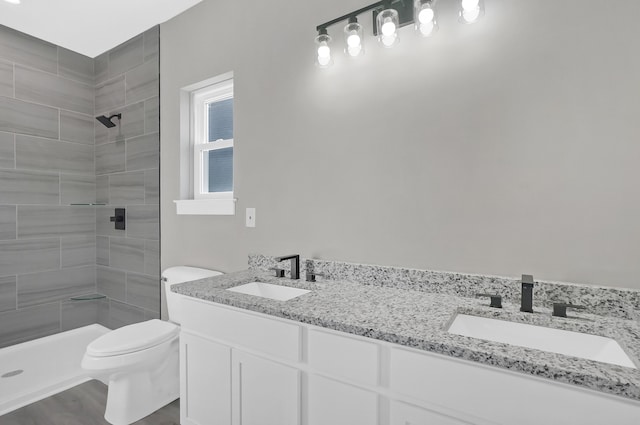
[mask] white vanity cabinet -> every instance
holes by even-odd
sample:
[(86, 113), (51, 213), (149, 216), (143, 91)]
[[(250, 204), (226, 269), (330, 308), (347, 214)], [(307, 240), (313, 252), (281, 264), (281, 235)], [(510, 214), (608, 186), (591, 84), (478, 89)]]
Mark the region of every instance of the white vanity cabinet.
[(637, 425), (640, 417), (640, 403), (552, 381), (376, 340), (330, 330), (223, 305), (186, 297), (183, 301), (183, 318), (181, 340), (181, 425), (435, 425), (538, 425), (542, 423), (576, 425)]

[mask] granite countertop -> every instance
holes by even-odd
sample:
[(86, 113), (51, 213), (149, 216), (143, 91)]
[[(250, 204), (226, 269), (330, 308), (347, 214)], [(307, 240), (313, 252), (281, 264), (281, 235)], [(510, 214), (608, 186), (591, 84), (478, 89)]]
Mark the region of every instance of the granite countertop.
[[(313, 283), (274, 277), (269, 273), (258, 270), (246, 270), (171, 286), (172, 292), (317, 326), (367, 337), (550, 379), (640, 401), (640, 370), (594, 361), (447, 333), (448, 326), (457, 313), (501, 319), (599, 335), (615, 339), (638, 366), (640, 356), (640, 322), (583, 313), (570, 314), (569, 318), (552, 317), (549, 309), (537, 308), (534, 314), (520, 312), (518, 305), (503, 303), (503, 309), (488, 308), (488, 300), (361, 284), (338, 280), (326, 280)], [(312, 292), (288, 301), (279, 301), (227, 291), (225, 289), (252, 281), (257, 281), (313, 290)]]

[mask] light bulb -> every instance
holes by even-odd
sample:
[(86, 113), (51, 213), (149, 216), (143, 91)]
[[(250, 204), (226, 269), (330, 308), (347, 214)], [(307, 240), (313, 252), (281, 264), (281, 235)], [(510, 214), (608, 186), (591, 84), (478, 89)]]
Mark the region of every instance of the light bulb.
[(347, 47), (347, 51), (348, 55), (354, 57), (359, 56), (362, 50), (362, 46), (360, 45), (356, 45), (358, 46), (349, 46)]
[(433, 9), (429, 8), (425, 8), (420, 11), (418, 15), (418, 19), (421, 24), (426, 24), (432, 22), (435, 16)]
[(479, 18), (481, 11), (479, 7), (474, 8), (476, 9), (463, 9), (462, 14), (462, 16), (465, 21), (470, 23), (475, 21)]
[(361, 43), (361, 39), (359, 35), (356, 33), (349, 35), (347, 38), (347, 43), (348, 47), (352, 48), (353, 47), (359, 47)]
[(320, 46), (319, 46), (317, 50), (318, 58), (330, 58), (330, 49), (326, 42), (322, 42)]
[(383, 36), (381, 39), (381, 41), (385, 47), (391, 47), (395, 43), (396, 37), (383, 35)]
[(433, 21), (428, 21), (430, 22), (420, 24), (419, 29), (420, 33), (422, 36), (427, 37), (431, 35), (434, 31), (435, 26)]
[(462, 7), (465, 11), (470, 10), (468, 11), (475, 9), (479, 7), (479, 0), (462, 0), (461, 5)]
[(396, 31), (396, 26), (394, 22), (390, 19), (389, 19), (382, 25), (381, 30), (383, 35), (386, 36), (393, 36)]
[(330, 63), (331, 59), (330, 56), (323, 57), (319, 56), (318, 57), (318, 64), (321, 66), (326, 66)]

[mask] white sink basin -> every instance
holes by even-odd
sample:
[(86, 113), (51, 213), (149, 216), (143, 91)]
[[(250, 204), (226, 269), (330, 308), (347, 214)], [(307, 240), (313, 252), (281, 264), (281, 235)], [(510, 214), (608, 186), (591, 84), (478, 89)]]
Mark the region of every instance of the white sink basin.
[(312, 292), (308, 290), (259, 282), (252, 282), (245, 284), (227, 289), (229, 291), (251, 295), (282, 301), (286, 301), (300, 296), (310, 292)]
[(462, 314), (458, 314), (448, 329), (449, 333), (530, 348), (623, 366), (633, 368), (637, 368), (617, 342), (611, 338), (538, 326)]

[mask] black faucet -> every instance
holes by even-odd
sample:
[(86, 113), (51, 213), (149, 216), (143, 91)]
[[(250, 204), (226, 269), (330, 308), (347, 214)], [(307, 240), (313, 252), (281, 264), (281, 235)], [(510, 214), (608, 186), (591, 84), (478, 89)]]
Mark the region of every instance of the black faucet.
[(276, 261), (279, 262), (286, 260), (291, 260), (291, 279), (299, 279), (300, 269), (300, 256), (296, 254), (292, 254), (294, 255), (290, 255), (278, 257), (275, 258)]
[(520, 311), (525, 312), (533, 313), (533, 293), (534, 281), (532, 275), (522, 275), (521, 281), (522, 285), (521, 306)]

